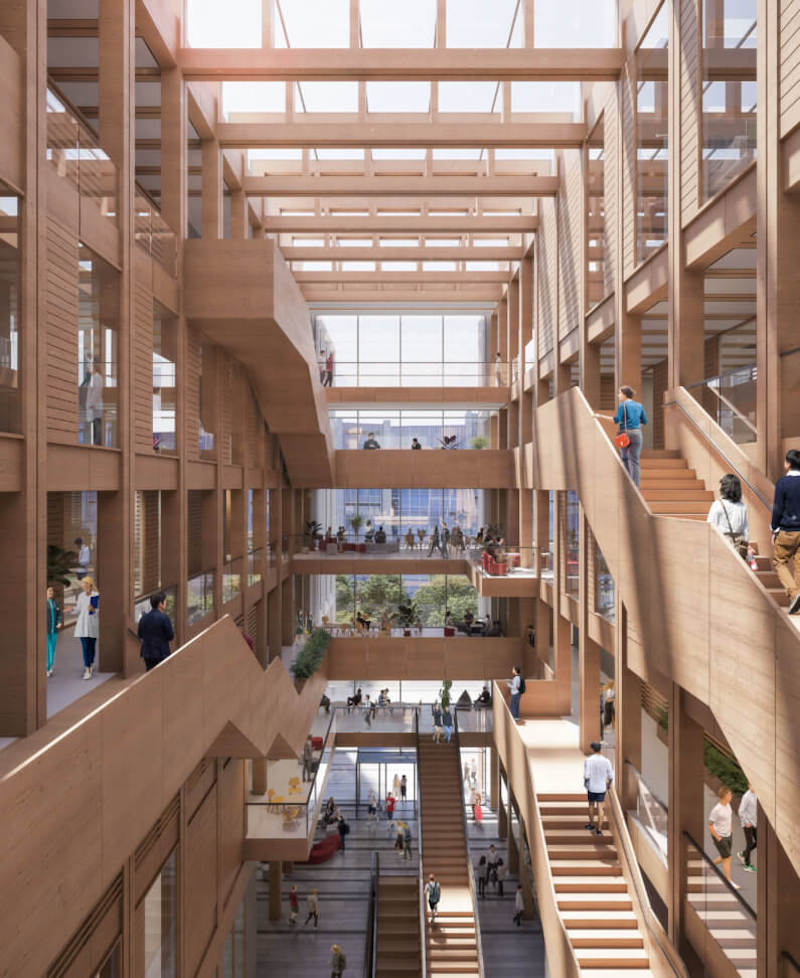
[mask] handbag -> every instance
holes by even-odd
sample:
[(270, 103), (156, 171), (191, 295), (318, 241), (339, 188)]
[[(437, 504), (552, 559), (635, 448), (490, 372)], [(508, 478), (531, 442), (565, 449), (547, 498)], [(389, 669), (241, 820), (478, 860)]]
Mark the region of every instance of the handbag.
[(747, 560), (748, 552), (748, 542), (742, 535), (734, 533), (730, 519), (723, 501), (721, 503), (729, 529), (727, 535), (731, 538), (734, 549), (742, 559)]
[(626, 407), (623, 403), (623, 430), (616, 436), (615, 441), (616, 445), (620, 448), (628, 447), (630, 444), (630, 439), (627, 433), (627, 424)]

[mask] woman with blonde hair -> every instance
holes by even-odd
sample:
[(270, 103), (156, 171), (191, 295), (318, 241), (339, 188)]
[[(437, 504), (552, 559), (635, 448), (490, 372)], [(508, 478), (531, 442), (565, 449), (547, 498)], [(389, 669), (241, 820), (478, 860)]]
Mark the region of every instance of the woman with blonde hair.
[(80, 639), (84, 663), (84, 669), (83, 680), (90, 680), (92, 676), (96, 650), (96, 643), (99, 633), (99, 593), (95, 587), (93, 579), (89, 576), (84, 576), (80, 582), (81, 592), (78, 596), (75, 609), (76, 617), (74, 636)]

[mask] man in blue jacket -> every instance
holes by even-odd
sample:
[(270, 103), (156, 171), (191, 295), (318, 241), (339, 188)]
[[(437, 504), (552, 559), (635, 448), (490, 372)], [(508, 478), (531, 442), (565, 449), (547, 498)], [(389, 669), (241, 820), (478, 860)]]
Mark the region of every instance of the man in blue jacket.
[[(786, 474), (776, 484), (771, 526), (773, 537), (773, 567), (789, 597), (789, 614), (797, 614), (800, 610), (800, 450), (790, 449), (786, 455)], [(793, 574), (789, 564), (793, 564)]]
[(152, 595), (150, 599), (151, 610), (140, 617), (138, 628), (138, 636), (141, 641), (141, 649), (140, 654), (144, 661), (148, 672), (170, 655), (170, 642), (174, 637), (174, 633), (172, 623), (165, 611), (166, 594), (162, 591)]

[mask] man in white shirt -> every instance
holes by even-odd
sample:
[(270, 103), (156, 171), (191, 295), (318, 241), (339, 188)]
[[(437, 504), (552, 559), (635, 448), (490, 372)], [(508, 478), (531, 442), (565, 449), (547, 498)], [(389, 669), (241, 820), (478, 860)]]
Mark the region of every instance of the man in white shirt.
[(605, 819), (605, 795), (613, 780), (613, 768), (610, 761), (601, 754), (602, 745), (598, 742), (592, 742), (591, 746), (592, 754), (584, 761), (584, 782), (587, 792), (589, 816), (589, 821), (584, 828), (594, 832), (598, 836), (602, 835), (602, 825)]
[(720, 865), (726, 879), (734, 888), (739, 889), (738, 885), (731, 880), (732, 815), (731, 803), (732, 791), (724, 785), (718, 791), (719, 802), (714, 806), (709, 814), (708, 826), (719, 855), (713, 862)]
[(743, 795), (739, 805), (738, 816), (744, 832), (746, 845), (744, 850), (738, 852), (737, 855), (747, 872), (756, 872), (756, 868), (751, 864), (750, 857), (752, 852), (757, 846), (757, 798), (748, 781), (747, 791)]

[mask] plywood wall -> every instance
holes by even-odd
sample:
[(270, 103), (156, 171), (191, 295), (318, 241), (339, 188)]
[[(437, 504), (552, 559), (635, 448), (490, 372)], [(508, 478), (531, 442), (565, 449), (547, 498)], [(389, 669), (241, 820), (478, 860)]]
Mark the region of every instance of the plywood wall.
[[(681, 221), (684, 226), (698, 211), (700, 199), (699, 145), (702, 116), (700, 101), (700, 65), (699, 56), (700, 32), (698, 0), (681, 0), (680, 11), (680, 31), (682, 41), (680, 63), (680, 130), (681, 136), (680, 157)], [(669, 152), (674, 152), (671, 146)]]
[(51, 218), (47, 220), (47, 288), (46, 311), (47, 322), (46, 337), (47, 387), (47, 437), (50, 442), (76, 444), (79, 424), (78, 375), (78, 243), (76, 235)]
[(540, 200), (540, 223), (538, 255), (538, 280), (540, 333), (539, 357), (544, 356), (553, 350), (556, 332), (558, 284), (558, 258), (557, 254), (558, 240), (556, 213), (556, 203), (550, 199)]
[(780, 136), (785, 138), (800, 122), (800, 0), (780, 0), (779, 23), (780, 65), (779, 71), (780, 93)]
[(560, 264), (558, 277), (559, 299), (559, 339), (563, 338), (580, 325), (582, 314), (582, 282), (584, 259), (584, 179), (582, 153), (576, 149), (564, 152), (562, 172), (562, 197), (558, 210), (558, 234), (560, 253)]

